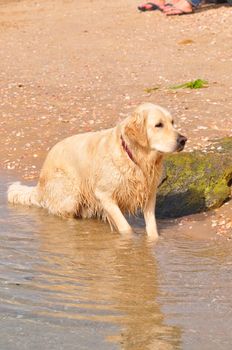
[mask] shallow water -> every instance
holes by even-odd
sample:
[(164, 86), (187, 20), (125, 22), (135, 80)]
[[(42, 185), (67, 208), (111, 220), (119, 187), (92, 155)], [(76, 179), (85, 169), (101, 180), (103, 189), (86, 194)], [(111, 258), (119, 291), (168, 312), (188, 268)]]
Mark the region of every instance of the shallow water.
[(232, 339), (232, 288), (231, 277), (232, 261), (231, 244), (227, 242), (221, 243), (214, 240), (197, 240), (185, 235), (177, 236), (175, 223), (161, 222), (161, 238), (156, 246), (147, 242), (142, 229), (143, 222), (139, 219), (135, 222), (138, 234), (129, 240), (124, 240), (117, 234), (111, 232), (106, 224), (92, 220), (64, 220), (50, 216), (44, 210), (11, 206), (7, 206), (5, 193), (9, 179), (1, 177), (0, 213), (0, 349), (8, 350), (67, 349), (128, 349), (132, 350), (161, 349), (202, 349), (206, 350), (231, 349)]

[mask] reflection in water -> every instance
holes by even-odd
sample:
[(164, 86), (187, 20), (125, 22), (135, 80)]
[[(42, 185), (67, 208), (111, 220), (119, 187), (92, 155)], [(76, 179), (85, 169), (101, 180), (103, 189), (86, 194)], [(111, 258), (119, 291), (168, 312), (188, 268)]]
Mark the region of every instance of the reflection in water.
[[(220, 326), (215, 320), (216, 316), (230, 325), (232, 320), (231, 309), (230, 269), (232, 260), (230, 253), (230, 248), (203, 241), (195, 241), (185, 237), (174, 238), (169, 228), (157, 246), (149, 245), (143, 235), (127, 240), (122, 239), (119, 235), (110, 233), (107, 224), (95, 221), (64, 220), (48, 215), (44, 210), (19, 207), (7, 207), (4, 197), (1, 201), (0, 238), (0, 296), (1, 300), (0, 311), (3, 318), (17, 319), (17, 325), (24, 327), (24, 322), (36, 322), (37, 328), (30, 333), (32, 338), (38, 333), (38, 327), (46, 325), (45, 332), (55, 332), (55, 342), (54, 349), (58, 349), (64, 333), (69, 333), (70, 349), (128, 349), (132, 350), (161, 349), (219, 349), (218, 345), (223, 345), (223, 349), (230, 349), (229, 345), (232, 340), (228, 326)], [(66, 340), (64, 348), (69, 349)]]
[[(123, 330), (118, 340), (123, 343), (123, 349), (154, 349), (158, 346), (167, 349), (172, 348), (171, 344), (176, 345), (179, 339), (179, 328), (164, 326), (163, 316), (157, 303), (157, 278), (156, 263), (150, 247), (143, 242), (124, 241), (118, 236), (109, 234), (108, 227), (103, 224), (88, 221), (84, 223), (69, 222), (73, 227), (64, 236), (53, 232), (47, 233), (47, 227), (40, 226), (40, 231), (42, 243), (41, 250), (46, 253), (46, 268), (43, 272), (43, 286), (40, 280), (40, 287), (48, 289), (47, 276), (49, 276), (49, 290), (55, 293), (55, 299), (63, 300), (59, 307), (59, 311), (55, 316), (62, 317), (72, 317), (72, 319), (89, 319), (104, 322), (111, 322), (120, 324)], [(90, 234), (83, 234), (85, 226), (89, 227)], [(65, 304), (65, 313), (62, 309)], [(67, 307), (69, 311), (67, 316)]]

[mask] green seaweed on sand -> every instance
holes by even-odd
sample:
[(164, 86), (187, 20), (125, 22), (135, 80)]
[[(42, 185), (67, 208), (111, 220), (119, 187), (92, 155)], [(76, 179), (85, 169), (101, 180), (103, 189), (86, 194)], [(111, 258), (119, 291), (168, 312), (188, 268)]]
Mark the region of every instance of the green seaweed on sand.
[(187, 82), (179, 85), (171, 86), (170, 89), (181, 89), (185, 88), (194, 89), (207, 88), (208, 86), (208, 82), (202, 79), (198, 79), (196, 80)]

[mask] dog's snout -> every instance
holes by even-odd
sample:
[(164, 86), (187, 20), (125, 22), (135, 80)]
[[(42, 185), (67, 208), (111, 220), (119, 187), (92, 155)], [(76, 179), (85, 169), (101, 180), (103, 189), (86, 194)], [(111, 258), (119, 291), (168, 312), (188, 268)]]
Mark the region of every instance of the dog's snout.
[(181, 135), (179, 135), (177, 139), (178, 151), (179, 151), (183, 150), (185, 145), (187, 141), (187, 138), (185, 136)]
[(184, 146), (185, 146), (186, 141), (187, 143), (187, 138), (185, 136), (181, 135), (179, 135), (178, 137), (178, 141), (177, 139), (179, 145)]

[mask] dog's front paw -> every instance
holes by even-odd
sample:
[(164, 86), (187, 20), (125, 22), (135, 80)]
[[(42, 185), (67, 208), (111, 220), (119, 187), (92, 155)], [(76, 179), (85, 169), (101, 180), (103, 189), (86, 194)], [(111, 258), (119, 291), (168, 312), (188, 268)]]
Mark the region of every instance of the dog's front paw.
[(151, 229), (149, 230), (147, 230), (147, 236), (149, 241), (154, 241), (158, 240), (159, 236), (157, 231), (154, 227), (151, 231)]
[(134, 234), (134, 230), (133, 232), (132, 228), (126, 228), (128, 229), (123, 229), (119, 231), (120, 234), (124, 236), (132, 236)]

